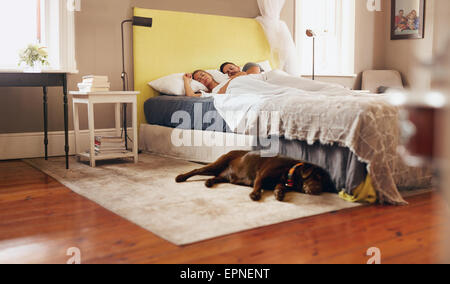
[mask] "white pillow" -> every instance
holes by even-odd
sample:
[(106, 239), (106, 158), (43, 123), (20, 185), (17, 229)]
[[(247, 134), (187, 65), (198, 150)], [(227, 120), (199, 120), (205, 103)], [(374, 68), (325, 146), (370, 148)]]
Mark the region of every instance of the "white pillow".
[(273, 70), (272, 69), (270, 62), (267, 60), (262, 62), (256, 63), (261, 66), (262, 70), (263, 68), (265, 72), (269, 72)]
[(213, 76), (214, 80), (220, 84), (224, 82), (225, 81), (229, 80), (229, 76), (228, 75), (221, 72), (222, 71), (211, 69), (213, 70), (206, 70), (206, 72), (207, 72)]
[[(160, 78), (149, 83), (150, 86), (157, 91), (164, 94), (172, 95), (185, 96), (184, 80), (183, 79), (184, 73), (176, 73)], [(198, 81), (192, 80), (191, 85), (192, 90), (196, 93), (202, 91), (209, 91), (206, 87)]]

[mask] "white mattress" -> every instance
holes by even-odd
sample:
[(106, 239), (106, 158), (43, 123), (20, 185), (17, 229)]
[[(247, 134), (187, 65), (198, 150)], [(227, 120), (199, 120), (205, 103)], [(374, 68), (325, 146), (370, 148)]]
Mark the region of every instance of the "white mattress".
[[(253, 136), (241, 135), (230, 133), (217, 132), (194, 130), (188, 130), (176, 129), (157, 125), (141, 124), (140, 131), (140, 149), (149, 152), (161, 155), (191, 161), (205, 163), (210, 163), (215, 161), (221, 156), (233, 150), (243, 150), (250, 151), (256, 144), (257, 139)], [(185, 141), (181, 141), (180, 137), (184, 137)], [(180, 142), (185, 142), (180, 146)]]

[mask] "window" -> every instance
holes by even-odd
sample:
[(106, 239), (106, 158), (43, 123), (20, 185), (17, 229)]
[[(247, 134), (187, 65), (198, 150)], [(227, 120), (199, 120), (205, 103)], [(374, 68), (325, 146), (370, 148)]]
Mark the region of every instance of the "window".
[(19, 59), (19, 51), (25, 48), (30, 44), (38, 44), (47, 48), (49, 55), (49, 69), (56, 70), (63, 70), (69, 72), (76, 72), (74, 29), (74, 18), (72, 6), (74, 0), (16, 0), (12, 1), (0, 1), (0, 36), (2, 40), (2, 44), (0, 47), (0, 69), (19, 69), (18, 63)]
[(296, 13), (296, 43), (302, 66), (302, 75), (312, 75), (312, 69), (313, 39), (306, 36), (306, 30), (311, 29), (316, 33), (315, 48), (315, 75), (342, 76), (353, 75), (354, 71), (355, 19), (355, 0), (297, 0)]

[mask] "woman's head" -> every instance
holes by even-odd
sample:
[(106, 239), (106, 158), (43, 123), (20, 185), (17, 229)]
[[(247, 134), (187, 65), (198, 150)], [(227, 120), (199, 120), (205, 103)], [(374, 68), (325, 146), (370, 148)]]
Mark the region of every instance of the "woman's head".
[(197, 70), (193, 72), (192, 77), (195, 80), (199, 82), (208, 87), (211, 83), (215, 82), (215, 81), (212, 75), (203, 70)]

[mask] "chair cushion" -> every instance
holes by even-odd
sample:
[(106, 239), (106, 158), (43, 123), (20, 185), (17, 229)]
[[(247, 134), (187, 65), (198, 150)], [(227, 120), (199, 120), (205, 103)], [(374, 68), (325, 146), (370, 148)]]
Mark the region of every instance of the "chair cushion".
[(362, 90), (369, 90), (373, 93), (377, 92), (379, 87), (398, 88), (403, 89), (403, 85), (401, 76), (399, 72), (394, 70), (369, 70), (363, 72), (362, 79)]

